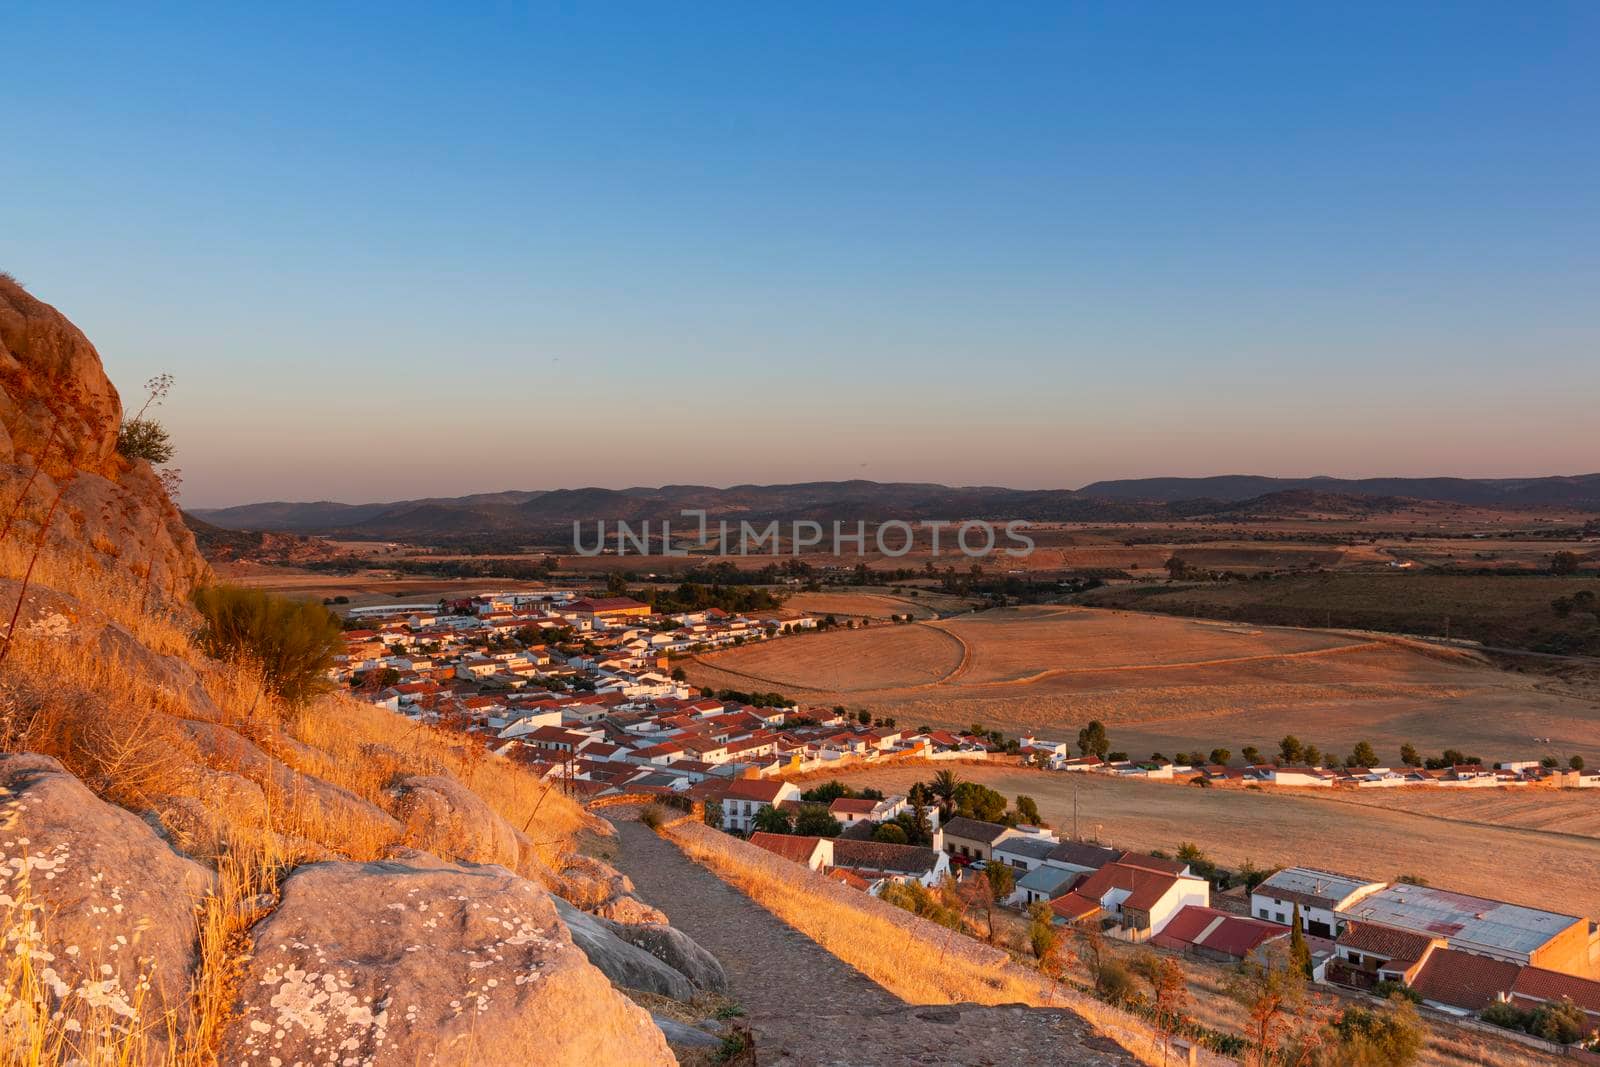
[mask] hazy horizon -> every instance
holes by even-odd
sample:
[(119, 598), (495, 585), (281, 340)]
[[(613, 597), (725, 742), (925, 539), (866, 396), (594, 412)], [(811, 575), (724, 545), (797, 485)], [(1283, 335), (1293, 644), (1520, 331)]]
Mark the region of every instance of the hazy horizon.
[(391, 498), (339, 499), (330, 497), (266, 498), (222, 504), (186, 503), (186, 510), (211, 512), (246, 505), (325, 503), (364, 505), (511, 493), (539, 493), (596, 489), (619, 491), (660, 489), (670, 485), (702, 487), (725, 490), (745, 485), (769, 487), (864, 480), (884, 484), (927, 484), (956, 489), (983, 487), (1029, 491), (1061, 490), (1079, 492), (1092, 485), (1105, 482), (1134, 481), (1144, 478), (1197, 478), (1258, 477), (1287, 480), (1326, 478), (1333, 480), (1459, 478), (1469, 480), (1515, 480), (1551, 477), (1582, 477), (1600, 473), (1589, 471), (1553, 471), (1533, 474), (1487, 475), (1374, 474), (1333, 475), (1255, 474), (1236, 472), (1202, 475), (1158, 475), (1098, 478), (1078, 485), (1021, 485), (1003, 481), (956, 483), (925, 479), (810, 478), (787, 482), (746, 481), (719, 483), (684, 481), (654, 484), (583, 484), (492, 488), (443, 493), (420, 493)]
[(132, 407), (145, 377), (172, 371), (177, 385), (159, 415), (174, 433), (187, 507), (274, 500), (383, 501), (548, 485), (764, 484), (857, 478), (1060, 489), (1112, 478), (1279, 471), (1288, 475), (1520, 477), (1593, 469), (1600, 381), (1600, 6), (1556, 1), (1530, 9), (1483, 3), (1160, 9), (1117, 5), (676, 10), (644, 5), (434, 15), (422, 8), (88, 9), (33, 4), (10, 13), (7, 195), (0, 207), (0, 264), (83, 327)]

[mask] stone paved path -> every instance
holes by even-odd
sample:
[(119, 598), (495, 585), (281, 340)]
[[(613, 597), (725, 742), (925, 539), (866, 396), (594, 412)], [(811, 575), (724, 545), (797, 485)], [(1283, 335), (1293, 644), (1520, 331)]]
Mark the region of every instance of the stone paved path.
[(1118, 1046), (1093, 1036), (1084, 1022), (1071, 1012), (971, 1005), (910, 1006), (685, 856), (678, 848), (635, 821), (617, 821), (622, 853), (613, 862), (635, 882), (639, 895), (721, 960), (731, 980), (733, 998), (746, 1010), (761, 1063), (794, 1067), (892, 1067), (941, 1064), (992, 1067), (1007, 1065), (1123, 1065), (1137, 1062)]

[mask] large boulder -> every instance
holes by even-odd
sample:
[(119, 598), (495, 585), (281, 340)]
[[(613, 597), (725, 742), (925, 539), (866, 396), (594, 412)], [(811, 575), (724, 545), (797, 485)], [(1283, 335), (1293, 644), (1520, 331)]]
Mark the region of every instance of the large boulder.
[(617, 986), (659, 994), (680, 1000), (691, 1000), (697, 990), (687, 976), (644, 950), (620, 938), (607, 921), (581, 911), (560, 898), (553, 898), (558, 914), (569, 930), (573, 940), (592, 963)]
[(726, 972), (719, 960), (685, 933), (671, 926), (656, 923), (633, 925), (599, 919), (613, 935), (651, 955), (687, 978), (699, 990), (725, 994), (729, 987)]
[(161, 595), (178, 598), (211, 574), (181, 516), (146, 461), (125, 459), (116, 449), (122, 407), (119, 395), (105, 374), (99, 356), (84, 334), (56, 309), (34, 298), (10, 277), (0, 273), (0, 482), (16, 485), (22, 498), (21, 521), (32, 535), (59, 492), (62, 504), (45, 537), (51, 547), (124, 572)]
[[(212, 875), (200, 865), (179, 855), (137, 816), (100, 800), (52, 758), (33, 754), (0, 756), (0, 889), (13, 907), (12, 932), (19, 941), (9, 948), (30, 953), (57, 1005), (79, 1027), (94, 1027), (141, 1017), (148, 1023), (171, 1011), (183, 1016), (190, 973), (196, 962), (197, 908), (212, 886)], [(160, 1045), (168, 1037), (164, 1027), (151, 1029), (150, 1040)]]
[(496, 864), (531, 875), (524, 865), (532, 855), (532, 843), (525, 835), (511, 825), (475, 793), (453, 778), (443, 775), (404, 777), (395, 787), (396, 804), (394, 809), (404, 825), (404, 842), (415, 848), (475, 863)]
[(668, 1065), (676, 1061), (647, 1013), (617, 992), (574, 945), (543, 890), (499, 867), (450, 864), (414, 851), (403, 858), (372, 863), (321, 863), (302, 867), (284, 881), (280, 906), (252, 930), (254, 951), (239, 985), (238, 1015), (225, 1034), (219, 1061), (232, 1065), (315, 1064), (412, 1065), (422, 1063), (540, 1064), (592, 1067), (599, 1064)]

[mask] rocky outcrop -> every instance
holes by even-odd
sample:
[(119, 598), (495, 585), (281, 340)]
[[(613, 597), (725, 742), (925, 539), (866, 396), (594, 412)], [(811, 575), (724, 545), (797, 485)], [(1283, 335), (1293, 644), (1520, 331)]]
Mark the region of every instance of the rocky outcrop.
[(284, 882), (280, 906), (252, 930), (255, 951), (240, 982), (239, 1016), (224, 1037), (221, 1061), (230, 1064), (356, 1063), (373, 1065), (431, 1063), (533, 1063), (592, 1067), (597, 1064), (666, 1065), (676, 1061), (648, 1014), (618, 993), (573, 944), (544, 891), (500, 867), (452, 865), (414, 851), (402, 859), (365, 864), (325, 862), (300, 868)]
[(599, 919), (614, 936), (644, 951), (686, 977), (697, 990), (722, 994), (729, 991), (728, 976), (719, 960), (685, 933), (670, 926), (656, 923), (633, 925)]
[(697, 990), (686, 976), (644, 950), (619, 938), (606, 921), (579, 910), (559, 897), (553, 898), (558, 915), (570, 932), (573, 941), (593, 964), (617, 986), (653, 993), (679, 1000), (691, 1000)]
[[(135, 1017), (158, 1018), (169, 1009), (183, 1014), (190, 970), (196, 962), (196, 908), (213, 883), (204, 867), (180, 856), (135, 815), (100, 800), (53, 759), (39, 754), (0, 756), (0, 891), (11, 911), (8, 931), (18, 942), (6, 950), (29, 953), (57, 1007), (90, 1032)], [(161, 1044), (168, 1036), (157, 1027), (148, 1039)]]
[(500, 865), (526, 874), (525, 863), (533, 862), (531, 841), (498, 814), (478, 796), (455, 779), (440, 775), (406, 777), (395, 785), (396, 812), (404, 824), (404, 839), (407, 844), (420, 850), (451, 855), (468, 862)]
[(117, 391), (105, 374), (96, 350), (80, 330), (54, 308), (32, 297), (8, 276), (0, 275), (0, 481), (28, 488), (17, 518), (18, 526), (34, 536), (59, 494), (60, 504), (46, 534), (46, 544), (123, 571), (166, 596), (180, 597), (210, 573), (180, 515), (146, 461), (126, 459), (115, 450), (123, 410)]

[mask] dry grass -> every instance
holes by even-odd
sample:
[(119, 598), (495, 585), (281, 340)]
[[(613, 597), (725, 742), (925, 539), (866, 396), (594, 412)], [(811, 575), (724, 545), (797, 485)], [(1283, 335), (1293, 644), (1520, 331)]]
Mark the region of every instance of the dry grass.
[[(157, 653), (190, 656), (194, 654), (191, 633), (196, 618), (186, 604), (175, 603), (125, 570), (99, 566), (91, 557), (46, 551), (39, 554), (31, 576), (31, 586), (45, 588), (69, 595), (127, 628), (145, 647)], [(10, 538), (0, 544), (0, 577), (20, 579), (27, 570), (33, 547), (14, 530)]]
[(1388, 639), (1111, 611), (1038, 607), (986, 612), (913, 626), (881, 627), (755, 645), (702, 656), (686, 665), (690, 681), (704, 686), (783, 691), (807, 703), (863, 708), (906, 725), (959, 726), (978, 720), (1012, 735), (1031, 733), (1070, 739), (1090, 717), (1107, 723), (1114, 749), (1140, 754), (1255, 745), (1269, 751), (1289, 731), (1324, 750), (1345, 753), (1365, 739), (1391, 760), (1407, 741), (1431, 753), (1451, 746), (1492, 759), (1578, 753), (1600, 760), (1600, 692), (1419, 651)]
[[(520, 766), (488, 753), (478, 740), (415, 724), (401, 716), (330, 692), (301, 709), (286, 708), (267, 692), (249, 666), (206, 660), (190, 637), (194, 618), (184, 607), (161, 603), (136, 580), (88, 562), (45, 553), (33, 570), (33, 585), (64, 593), (122, 625), (150, 651), (174, 658), (197, 673), (214, 708), (198, 707), (157, 658), (114, 658), (69, 632), (18, 632), (0, 678), (0, 750), (52, 755), (101, 797), (132, 810), (170, 811), (174, 804), (204, 800), (202, 825), (170, 825), (185, 852), (216, 870), (215, 888), (199, 908), (194, 934), (199, 960), (181, 1004), (153, 1019), (143, 1003), (136, 1019), (65, 1013), (35, 954), (17, 947), (47, 945), (48, 916), (23, 902), (0, 915), (0, 945), (9, 950), (0, 966), (0, 1064), (76, 1064), (98, 1067), (194, 1067), (211, 1062), (233, 1010), (237, 982), (249, 950), (248, 929), (274, 905), (280, 880), (299, 863), (326, 858), (374, 860), (397, 842), (380, 820), (341, 819), (306, 792), (254, 778), (254, 787), (230, 792), (202, 782), (209, 772), (238, 772), (243, 768), (205, 759), (178, 721), (215, 718), (295, 769), (339, 785), (385, 811), (394, 805), (389, 786), (401, 774), (442, 773), (455, 776), (534, 841), (539, 860), (556, 872), (568, 864), (583, 831), (599, 832), (603, 825)], [(12, 540), (0, 548), (0, 576), (21, 577), (31, 555)]]
[[(1092, 1023), (1148, 1064), (1163, 1062), (1160, 1044), (1140, 1020), (1013, 963), (1007, 954), (825, 878), (805, 868), (697, 823), (683, 822), (665, 835), (697, 861), (790, 925), (906, 1002), (921, 1004), (973, 1002), (988, 1005), (1011, 1003), (1068, 1008)], [(1226, 1062), (1205, 1052), (1201, 1062)]]

